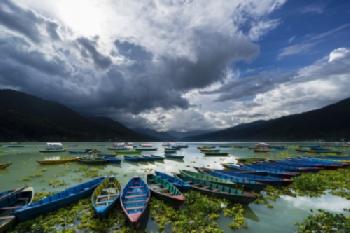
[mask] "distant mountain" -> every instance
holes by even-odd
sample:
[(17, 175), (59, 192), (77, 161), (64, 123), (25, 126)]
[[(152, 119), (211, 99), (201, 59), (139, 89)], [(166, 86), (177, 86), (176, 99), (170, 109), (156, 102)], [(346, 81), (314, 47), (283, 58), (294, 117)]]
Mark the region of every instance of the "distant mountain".
[(100, 117), (89, 117), (83, 116), (76, 112), (60, 104), (50, 101), (44, 100), (34, 96), (17, 91), (9, 90), (0, 90), (0, 141), (17, 141), (28, 140), (49, 141), (53, 140), (66, 141), (85, 141), (114, 140), (112, 141), (122, 140), (145, 141), (154, 139), (134, 131), (111, 119)]
[(135, 128), (134, 130), (142, 134), (147, 135), (161, 141), (181, 141), (189, 137), (198, 135), (211, 132), (214, 130), (198, 130), (185, 132), (175, 131), (171, 131), (161, 132), (148, 128)]
[(338, 141), (343, 139), (350, 140), (350, 98), (320, 109), (314, 110), (299, 114), (291, 115), (266, 121), (258, 121), (240, 125), (230, 128), (209, 133), (186, 138), (189, 141), (250, 141), (291, 141), (314, 140), (319, 140)]

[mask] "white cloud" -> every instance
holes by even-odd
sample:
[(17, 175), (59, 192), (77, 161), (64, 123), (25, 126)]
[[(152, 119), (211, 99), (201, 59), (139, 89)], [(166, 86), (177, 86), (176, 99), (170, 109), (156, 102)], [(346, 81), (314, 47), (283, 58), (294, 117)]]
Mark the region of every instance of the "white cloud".
[(249, 35), (249, 39), (250, 38), (254, 41), (256, 41), (260, 39), (263, 35), (270, 31), (274, 29), (280, 24), (279, 20), (274, 19), (276, 20), (263, 20), (255, 23), (251, 28), (248, 35)]
[(341, 59), (348, 55), (350, 52), (350, 50), (346, 48), (339, 48), (334, 50), (329, 54), (329, 58), (328, 60), (329, 62), (333, 62), (339, 59)]

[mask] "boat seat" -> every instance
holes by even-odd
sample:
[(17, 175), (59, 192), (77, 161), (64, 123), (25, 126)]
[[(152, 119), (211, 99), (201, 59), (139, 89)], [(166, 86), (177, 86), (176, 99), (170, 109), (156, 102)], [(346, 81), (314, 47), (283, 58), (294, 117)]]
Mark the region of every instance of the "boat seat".
[(106, 188), (101, 190), (103, 191), (101, 192), (112, 193), (116, 193), (116, 191), (117, 193), (116, 188)]
[(110, 203), (114, 201), (115, 200), (106, 200), (104, 201), (94, 203), (97, 205), (105, 205)]
[(142, 200), (136, 200), (126, 201), (125, 204), (137, 203), (140, 202), (145, 202), (145, 199), (140, 199)]
[(105, 195), (99, 195), (98, 194), (97, 199), (101, 198), (110, 197), (118, 196), (118, 194), (109, 194)]
[(143, 186), (129, 186), (129, 188), (141, 188), (145, 186)]
[(124, 198), (131, 199), (131, 198), (144, 197), (148, 195), (144, 194), (139, 194), (137, 195), (133, 195), (127, 196)]
[(128, 207), (124, 208), (127, 210), (131, 210), (142, 209), (145, 207), (143, 206), (137, 206), (133, 207)]

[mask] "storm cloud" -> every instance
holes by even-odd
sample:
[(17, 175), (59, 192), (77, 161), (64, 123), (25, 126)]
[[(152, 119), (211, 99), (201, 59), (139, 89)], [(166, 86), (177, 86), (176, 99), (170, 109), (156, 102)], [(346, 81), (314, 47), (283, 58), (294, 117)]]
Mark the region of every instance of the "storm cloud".
[[(112, 116), (117, 119), (125, 119), (125, 115), (144, 116), (153, 111), (193, 110), (190, 115), (183, 112), (186, 119), (194, 119), (209, 127), (216, 125), (200, 115), (200, 111), (193, 109), (193, 104), (186, 94), (194, 90), (201, 89), (225, 80), (227, 69), (235, 69), (236, 62), (249, 62), (259, 54), (259, 46), (252, 41), (252, 31), (255, 42), (270, 29), (269, 22), (274, 22), (271, 28), (276, 26), (276, 21), (268, 19), (269, 14), (280, 7), (285, 2), (281, 0), (247, 1), (208, 1), (205, 6), (198, 1), (148, 1), (144, 3), (137, 1), (131, 1), (126, 4), (108, 2), (111, 12), (104, 12), (108, 17), (103, 23), (110, 24), (107, 30), (97, 34), (82, 33), (76, 30), (76, 25), (67, 25), (65, 20), (50, 12), (51, 8), (42, 9), (40, 3), (4, 0), (0, 4), (0, 85), (12, 87), (41, 97), (60, 102), (86, 114), (98, 114)], [(234, 83), (214, 92), (225, 92), (232, 87), (242, 85), (247, 89), (253, 88), (248, 78), (246, 84)], [(232, 98), (239, 99), (243, 92), (228, 96), (223, 94), (221, 100)], [(90, 20), (93, 28), (93, 16), (87, 16), (86, 20)], [(175, 123), (167, 123), (168, 127), (175, 128)], [(266, 91), (261, 83), (261, 92)], [(261, 19), (268, 24), (258, 23)]]

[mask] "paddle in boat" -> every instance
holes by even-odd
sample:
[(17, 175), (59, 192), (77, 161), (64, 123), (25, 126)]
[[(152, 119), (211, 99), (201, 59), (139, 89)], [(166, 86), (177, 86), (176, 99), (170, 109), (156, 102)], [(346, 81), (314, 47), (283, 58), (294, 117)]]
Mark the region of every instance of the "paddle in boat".
[(99, 177), (77, 185), (71, 187), (61, 192), (56, 193), (38, 201), (33, 202), (29, 205), (23, 207), (16, 210), (15, 213), (16, 218), (20, 221), (25, 221), (36, 217), (42, 214), (46, 214), (49, 212), (54, 211), (60, 208), (64, 207), (90, 195), (93, 191), (104, 179), (104, 177)]
[(68, 158), (61, 158), (60, 156), (57, 156), (53, 157), (46, 158), (43, 160), (37, 160), (38, 163), (42, 165), (51, 165), (64, 164), (77, 161), (80, 159), (78, 157)]
[(165, 180), (170, 183), (177, 187), (180, 191), (184, 192), (190, 189), (191, 187), (191, 185), (187, 182), (177, 177), (172, 176), (162, 172), (156, 171), (155, 174), (158, 177), (164, 180)]
[(205, 194), (214, 196), (216, 197), (228, 199), (228, 200), (242, 204), (248, 204), (253, 201), (257, 198), (254, 194), (237, 189), (231, 188), (227, 186), (217, 184), (204, 180), (193, 178), (195, 177), (186, 176), (186, 180), (189, 182), (193, 189), (200, 192)]
[(148, 185), (151, 190), (152, 194), (153, 195), (158, 198), (163, 200), (176, 207), (177, 207), (183, 204), (185, 200), (185, 196), (172, 184), (166, 180), (162, 179), (158, 176), (152, 174), (148, 174), (147, 177), (147, 181)]
[(150, 198), (150, 190), (146, 183), (139, 177), (132, 177), (122, 191), (120, 199), (121, 206), (129, 221), (133, 226), (138, 227), (141, 223), (147, 211)]
[(11, 165), (13, 163), (0, 163), (0, 169), (5, 169)]
[(101, 217), (105, 217), (108, 213), (115, 205), (119, 199), (121, 189), (120, 184), (116, 178), (114, 177), (106, 177), (102, 182), (94, 191), (91, 198), (92, 204), (95, 212), (97, 216)]

